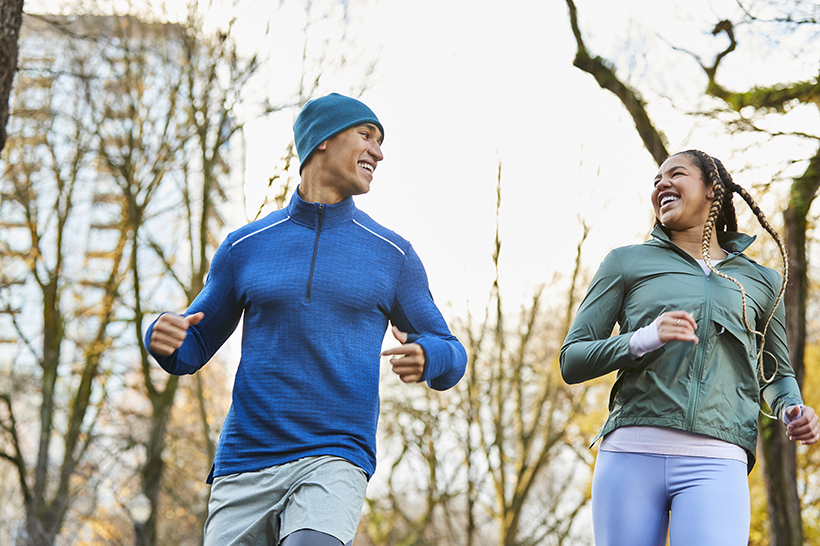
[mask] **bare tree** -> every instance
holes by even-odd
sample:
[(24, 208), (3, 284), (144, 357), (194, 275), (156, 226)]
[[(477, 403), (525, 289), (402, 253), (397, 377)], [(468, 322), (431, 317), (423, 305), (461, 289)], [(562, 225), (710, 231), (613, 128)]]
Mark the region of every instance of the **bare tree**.
[(107, 78), (90, 82), (86, 89), (86, 98), (93, 113), (97, 158), (110, 175), (110, 190), (124, 205), (123, 219), (129, 239), (129, 290), (122, 293), (135, 315), (133, 335), (142, 351), (140, 362), (150, 409), (147, 431), (133, 430), (135, 436), (129, 445), (145, 445), (145, 460), (140, 469), (142, 488), (152, 507), (148, 521), (140, 527), (139, 540), (144, 544), (154, 544), (163, 470), (162, 454), (165, 447), (165, 433), (179, 378), (156, 381), (141, 343), (143, 294), (146, 270), (140, 267), (140, 257), (157, 201), (166, 200), (168, 192), (164, 189), (179, 171), (179, 165), (184, 148), (193, 135), (184, 106), (186, 87), (184, 69), (186, 58), (182, 44), (186, 29), (176, 24), (153, 23), (133, 17), (101, 18), (95, 35), (88, 37), (100, 46), (100, 70)]
[[(497, 544), (508, 546), (563, 544), (579, 537), (573, 523), (590, 498), (587, 484), (593, 461), (584, 444), (588, 437), (590, 398), (599, 394), (600, 384), (568, 387), (561, 380), (557, 356), (575, 310), (575, 294), (582, 272), (581, 249), (588, 230), (584, 231), (567, 291), (551, 306), (543, 288), (539, 288), (512, 324), (504, 310), (498, 273), (501, 245), (497, 222), (493, 256), (496, 274), (483, 320), (475, 321), (469, 316), (461, 332), (468, 354), (467, 375), (453, 391), (423, 397), (386, 395), (382, 419), (384, 440), (393, 452), (385, 497), (368, 500), (367, 532), (375, 544)], [(497, 195), (497, 220), (501, 201), (501, 168), (499, 164)], [(491, 533), (498, 537), (490, 543)]]
[[(475, 433), (473, 451), (480, 454), (480, 464), (489, 468), (494, 500), (489, 511), (499, 527), (499, 545), (518, 546), (550, 543), (561, 544), (571, 535), (574, 518), (589, 500), (588, 494), (576, 480), (579, 468), (589, 469), (590, 459), (582, 457), (584, 438), (574, 434), (574, 421), (585, 413), (589, 384), (571, 389), (562, 382), (558, 368), (558, 353), (571, 321), (576, 290), (581, 270), (581, 249), (588, 232), (585, 227), (566, 295), (545, 313), (542, 289), (537, 290), (529, 304), (523, 308), (518, 323), (511, 328), (506, 326), (498, 273), (501, 243), (497, 224), (493, 258), (496, 275), (484, 321), (467, 332), (470, 373), (465, 394)], [(497, 208), (501, 202), (501, 167), (499, 163), (497, 195)], [(538, 490), (547, 491), (538, 504), (531, 501)], [(546, 316), (560, 316), (561, 320), (543, 322)], [(563, 457), (569, 457), (573, 464), (560, 464)]]
[[(21, 126), (20, 137), (14, 137), (9, 164), (15, 185), (4, 194), (4, 203), (22, 209), (19, 220), (7, 228), (29, 228), (35, 249), (24, 253), (7, 244), (9, 257), (28, 257), (30, 273), (42, 284), (47, 306), (44, 321), (44, 342), (56, 354), (44, 360), (44, 382), (43, 438), (35, 492), (29, 496), (27, 482), (21, 480), (24, 498), (33, 497), (28, 537), (32, 544), (52, 543), (68, 507), (76, 498), (78, 485), (69, 492), (67, 484), (76, 482), (80, 456), (87, 453), (90, 441), (89, 399), (101, 405), (105, 399), (93, 385), (105, 383), (97, 354), (111, 347), (118, 334), (134, 332), (131, 342), (117, 348), (121, 355), (138, 344), (151, 415), (147, 428), (137, 426), (126, 432), (120, 451), (136, 465), (139, 461), (130, 455), (133, 447), (144, 443), (147, 455), (141, 467), (142, 488), (152, 503), (151, 517), (137, 537), (145, 543), (156, 543), (156, 523), (164, 465), (165, 435), (178, 380), (152, 371), (141, 343), (143, 277), (163, 277), (168, 267), (145, 266), (140, 254), (167, 256), (171, 247), (155, 244), (162, 239), (163, 222), (174, 213), (177, 202), (168, 200), (170, 195), (190, 206), (198, 198), (188, 195), (188, 181), (182, 181), (182, 193), (174, 193), (172, 182), (183, 180), (191, 151), (202, 150), (206, 182), (214, 182), (204, 192), (202, 234), (191, 246), (202, 245), (202, 257), (213, 242), (207, 240), (215, 213), (209, 202), (222, 191), (213, 180), (224, 160), (218, 155), (236, 128), (228, 125), (230, 109), (246, 80), (239, 71), (256, 69), (256, 61), (245, 61), (216, 34), (209, 39), (198, 27), (150, 22), (133, 17), (88, 16), (72, 21), (57, 17), (39, 19), (40, 33), (30, 39), (53, 48), (58, 41), (74, 64), (63, 70), (72, 83), (52, 93), (54, 68), (47, 63), (35, 79), (26, 72), (22, 82), (34, 98), (55, 95), (58, 99), (18, 109), (43, 127), (31, 137), (32, 129)], [(85, 281), (73, 290), (87, 321), (99, 323), (94, 341), (86, 344), (66, 333), (65, 324), (77, 319), (63, 318), (60, 298), (72, 281), (61, 270), (69, 238), (65, 236), (70, 213), (77, 216), (76, 193), (82, 191), (83, 176), (97, 180), (95, 194), (81, 195), (95, 205), (87, 217), (90, 241), (116, 241), (114, 250), (94, 250), (86, 253), (94, 265), (87, 272), (110, 271), (108, 279)], [(62, 344), (72, 342), (88, 350), (88, 363), (80, 374), (79, 394), (74, 398), (70, 430), (61, 433), (70, 447), (86, 441), (79, 454), (66, 450), (67, 461), (51, 507), (38, 508), (37, 502), (55, 489), (43, 483), (54, 473), (48, 457), (48, 447), (56, 409), (69, 404), (52, 400)], [(69, 176), (55, 168), (44, 178), (38, 156), (21, 162), (21, 154), (30, 148), (50, 150), (54, 164), (65, 170), (74, 167)], [(16, 431), (12, 400), (8, 396), (8, 430), (13, 450), (4, 454), (20, 466), (24, 461)], [(56, 216), (56, 222), (38, 208), (38, 183), (55, 185), (57, 199), (50, 216)], [(110, 321), (127, 319), (121, 301), (138, 314), (130, 322), (134, 330), (111, 332)], [(64, 117), (73, 120), (74, 133), (53, 144), (56, 122)], [(93, 316), (93, 290), (104, 289), (103, 310)], [(220, 84), (228, 81), (230, 90), (223, 93), (221, 109), (211, 116)], [(109, 418), (105, 435), (111, 438), (124, 434)], [(115, 406), (122, 413), (132, 412), (133, 396)], [(201, 285), (208, 263), (204, 263), (192, 275)], [(208, 81), (225, 66), (240, 67), (220, 75), (221, 82)], [(55, 253), (56, 264), (44, 272), (43, 261)], [(204, 150), (195, 144), (198, 137), (214, 149)], [(67, 143), (73, 144), (75, 157), (67, 158)], [(76, 110), (66, 110), (67, 96)], [(57, 231), (48, 236), (37, 229)], [(87, 514), (94, 517), (93, 502)], [(119, 500), (127, 508), (128, 498)]]
[[(26, 512), (26, 528), (20, 539), (31, 545), (51, 545), (60, 532), (73, 498), (81, 495), (84, 460), (95, 439), (95, 427), (105, 396), (107, 357), (120, 331), (116, 327), (119, 289), (125, 276), (126, 229), (120, 224), (112, 225), (107, 238), (89, 236), (85, 244), (76, 235), (87, 231), (94, 176), (90, 163), (91, 140), (83, 124), (88, 112), (79, 96), (66, 92), (89, 74), (81, 58), (70, 57), (55, 65), (54, 49), (46, 49), (24, 66), (15, 99), (17, 115), (6, 152), (7, 163), (2, 192), (3, 224), (2, 254), (4, 277), (5, 309), (16, 333), (17, 352), (2, 386), (3, 416), (1, 457), (11, 463), (17, 474)], [(29, 428), (20, 425), (33, 421), (39, 428), (39, 435), (32, 438)], [(34, 404), (38, 409), (35, 417), (30, 411)]]

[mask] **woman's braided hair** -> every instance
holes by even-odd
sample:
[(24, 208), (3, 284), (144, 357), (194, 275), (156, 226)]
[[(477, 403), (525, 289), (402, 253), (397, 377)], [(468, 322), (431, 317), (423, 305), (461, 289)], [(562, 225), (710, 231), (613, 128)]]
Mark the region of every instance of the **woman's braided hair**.
[[(698, 150), (687, 150), (675, 155), (686, 155), (690, 157), (694, 165), (699, 168), (705, 183), (711, 182), (711, 187), (714, 195), (708, 218), (704, 227), (701, 248), (703, 258), (708, 268), (715, 274), (736, 284), (740, 289), (743, 305), (743, 319), (746, 329), (759, 338), (758, 359), (758, 371), (763, 382), (767, 384), (773, 380), (777, 372), (777, 364), (775, 360), (775, 370), (770, 377), (766, 378), (763, 361), (765, 338), (768, 326), (777, 308), (783, 299), (788, 278), (788, 262), (786, 248), (780, 236), (768, 221), (765, 215), (749, 193), (742, 187), (735, 183), (719, 159), (713, 157)], [(783, 262), (783, 275), (781, 288), (761, 331), (757, 331), (748, 324), (746, 297), (745, 290), (739, 281), (717, 270), (710, 261), (710, 245), (713, 231), (737, 231), (737, 220), (732, 198), (734, 193), (739, 194), (754, 213), (759, 223), (772, 237), (778, 245)]]

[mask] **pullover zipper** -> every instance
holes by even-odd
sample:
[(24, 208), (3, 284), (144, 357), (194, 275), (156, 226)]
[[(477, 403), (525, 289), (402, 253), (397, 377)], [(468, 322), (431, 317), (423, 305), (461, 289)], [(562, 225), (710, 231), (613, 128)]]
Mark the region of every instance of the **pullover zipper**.
[[(695, 409), (697, 405), (698, 397), (700, 386), (700, 379), (702, 372), (706, 355), (707, 335), (703, 334), (703, 340), (699, 342), (698, 355), (693, 373), (693, 377), (692, 386), (693, 390), (689, 404), (686, 422), (686, 430), (691, 431), (694, 423)], [(702, 322), (704, 331), (708, 330), (711, 320), (711, 274), (706, 277), (706, 302), (705, 311)]]
[(323, 204), (318, 204), (318, 213), (317, 232), (315, 238), (314, 246), (311, 263), (307, 286), (306, 303), (310, 303), (312, 284), (312, 282), (317, 254), (320, 235), (322, 230), (323, 218)]

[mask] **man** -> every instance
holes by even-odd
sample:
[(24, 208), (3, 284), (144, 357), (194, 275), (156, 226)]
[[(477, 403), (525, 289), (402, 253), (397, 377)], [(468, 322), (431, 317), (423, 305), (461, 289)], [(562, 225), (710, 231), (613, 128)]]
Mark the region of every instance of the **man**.
[(356, 209), (351, 196), (368, 192), (382, 154), (383, 127), (373, 112), (358, 100), (335, 94), (309, 101), (293, 125), (302, 181), (287, 207), (230, 234), (214, 255), (207, 284), (184, 315), (161, 314), (145, 335), (150, 351), (169, 374), (190, 374), (202, 367), (228, 338), (244, 313), (242, 356), (236, 375), (231, 408), (226, 418), (215, 459), (205, 546), (249, 545), (334, 546), (353, 543), (368, 480), (375, 470), (380, 350), (388, 320), (401, 346), (381, 353), (391, 356), (392, 370), (406, 383), (425, 381), (436, 390), (450, 389), (464, 375), (466, 350), (449, 331), (430, 294), (423, 266), (409, 243)]

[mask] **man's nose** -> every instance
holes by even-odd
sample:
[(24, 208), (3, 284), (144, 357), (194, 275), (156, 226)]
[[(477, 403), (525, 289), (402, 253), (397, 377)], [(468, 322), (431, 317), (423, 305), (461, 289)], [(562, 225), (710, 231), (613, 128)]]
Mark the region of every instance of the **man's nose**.
[(374, 143), (371, 147), (369, 152), (373, 156), (376, 161), (380, 161), (383, 160), (383, 153), (382, 153), (380, 145), (378, 143)]

